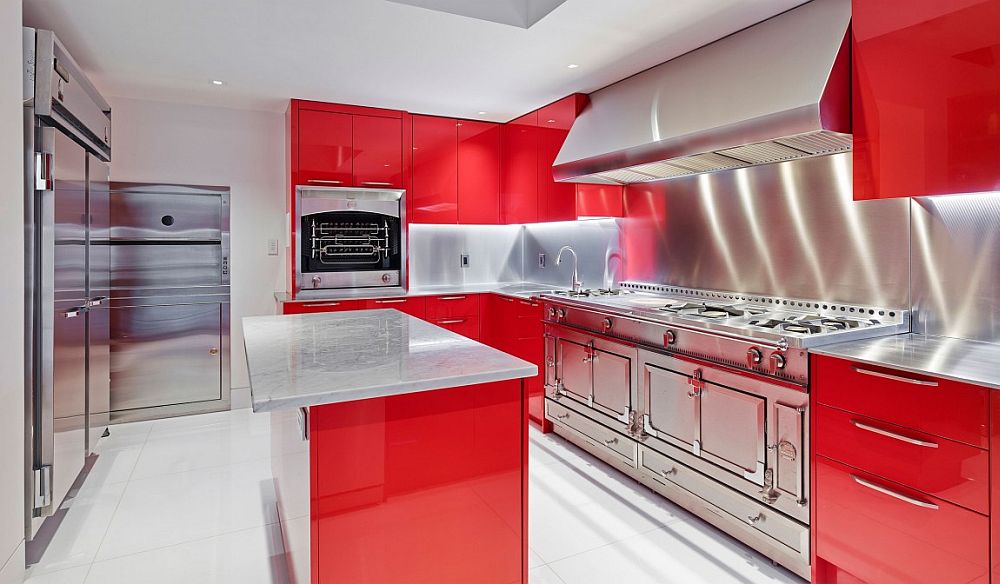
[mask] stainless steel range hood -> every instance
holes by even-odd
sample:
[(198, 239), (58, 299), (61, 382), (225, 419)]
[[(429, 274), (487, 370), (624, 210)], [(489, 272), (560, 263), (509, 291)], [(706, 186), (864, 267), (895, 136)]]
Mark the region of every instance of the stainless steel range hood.
[(576, 120), (552, 168), (557, 181), (624, 185), (848, 151), (852, 148), (849, 29), (851, 14), (851, 0), (815, 0), (590, 94), (590, 104)]

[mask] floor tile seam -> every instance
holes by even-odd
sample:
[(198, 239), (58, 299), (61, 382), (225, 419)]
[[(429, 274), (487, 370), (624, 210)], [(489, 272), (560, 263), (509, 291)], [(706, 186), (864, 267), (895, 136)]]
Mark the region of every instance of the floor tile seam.
[(95, 558), (91, 563), (91, 565), (129, 557), (141, 554), (153, 552), (189, 544), (194, 543), (203, 542), (208, 540), (251, 530), (270, 527), (280, 523), (277, 520), (273, 521), (267, 521), (258, 525), (241, 527), (236, 529), (231, 529), (214, 533), (210, 535), (206, 535), (158, 546), (100, 559)]
[[(255, 457), (219, 465), (213, 465), (188, 469), (135, 477), (130, 475), (128, 483), (184, 474), (217, 470), (244, 464), (266, 460), (272, 460), (275, 456), (264, 456), (260, 457)], [(134, 468), (132, 474), (134, 476)]]

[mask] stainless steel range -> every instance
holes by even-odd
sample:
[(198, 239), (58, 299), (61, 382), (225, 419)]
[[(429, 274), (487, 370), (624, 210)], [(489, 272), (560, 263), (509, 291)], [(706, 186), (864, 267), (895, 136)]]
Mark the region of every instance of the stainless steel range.
[(545, 294), (546, 414), (557, 432), (802, 576), (809, 578), (809, 487), (808, 348), (830, 343), (909, 331), (909, 312), (897, 309), (625, 283), (621, 289)]

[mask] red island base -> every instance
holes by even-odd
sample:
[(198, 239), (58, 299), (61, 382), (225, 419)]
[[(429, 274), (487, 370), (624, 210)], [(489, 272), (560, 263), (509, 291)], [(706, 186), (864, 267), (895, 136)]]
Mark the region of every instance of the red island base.
[(521, 379), (310, 407), (306, 410), (282, 410), (271, 413), (273, 443), (272, 460), (280, 520), (289, 570), (294, 583), (331, 584), (527, 584), (527, 516), (528, 446), (526, 401)]

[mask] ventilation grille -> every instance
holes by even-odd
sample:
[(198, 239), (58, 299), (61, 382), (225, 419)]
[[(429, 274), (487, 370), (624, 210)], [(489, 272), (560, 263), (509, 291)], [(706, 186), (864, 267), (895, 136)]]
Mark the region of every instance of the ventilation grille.
[(851, 151), (852, 147), (852, 135), (825, 131), (818, 131), (711, 152), (681, 157), (598, 173), (583, 178), (600, 178), (620, 184), (642, 183), (764, 164), (781, 162), (810, 157)]

